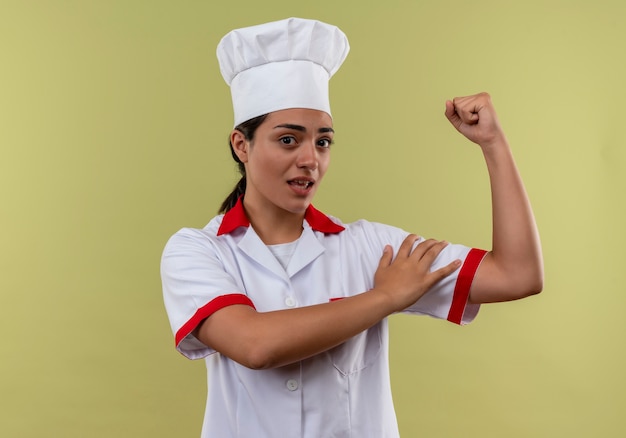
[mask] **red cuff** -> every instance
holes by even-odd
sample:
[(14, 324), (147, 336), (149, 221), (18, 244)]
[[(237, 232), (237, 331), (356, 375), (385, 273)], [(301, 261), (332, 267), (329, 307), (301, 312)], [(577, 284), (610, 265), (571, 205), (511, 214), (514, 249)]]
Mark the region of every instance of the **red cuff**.
[(457, 324), (461, 324), (466, 305), (469, 297), (470, 288), (477, 270), (487, 251), (475, 248), (470, 250), (460, 271), (456, 283), (451, 306), (447, 319), (449, 321)]
[(252, 302), (246, 295), (237, 293), (219, 296), (212, 300), (204, 306), (197, 310), (195, 314), (177, 331), (175, 338), (175, 343), (177, 347), (183, 339), (188, 335), (205, 319), (217, 311), (225, 307), (238, 304), (248, 305), (255, 309), (254, 305)]

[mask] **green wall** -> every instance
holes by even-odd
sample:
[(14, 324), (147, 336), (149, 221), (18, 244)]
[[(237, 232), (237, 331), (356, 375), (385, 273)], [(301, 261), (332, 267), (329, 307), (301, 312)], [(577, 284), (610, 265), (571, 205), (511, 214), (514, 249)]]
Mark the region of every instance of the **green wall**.
[(544, 294), (520, 302), (484, 306), (476, 322), (464, 328), (426, 318), (392, 317), (392, 375), (396, 407), (403, 436), (452, 437), (625, 437), (626, 378), (624, 273), (626, 158), (623, 107), (626, 97), (626, 3), (622, 1), (359, 1), (319, 0), (315, 2), (279, 1), (18, 1), (0, 0), (0, 331), (0, 437), (189, 437), (199, 435), (205, 393), (204, 362), (191, 362), (176, 353), (161, 299), (159, 261), (166, 238), (183, 226), (203, 227), (237, 178), (226, 145), (232, 121), (229, 90), (221, 78), (214, 53), (219, 38), (233, 28), (293, 16), (316, 18), (341, 26), (351, 40), (352, 52), (330, 85), (337, 133), (332, 166), (315, 206), (347, 221), (363, 217), (399, 226), (417, 233), (481, 247), (490, 246), (489, 184), (480, 151), (457, 134), (443, 117), (445, 99), (486, 90), (491, 92), (533, 202), (544, 245), (546, 281)]

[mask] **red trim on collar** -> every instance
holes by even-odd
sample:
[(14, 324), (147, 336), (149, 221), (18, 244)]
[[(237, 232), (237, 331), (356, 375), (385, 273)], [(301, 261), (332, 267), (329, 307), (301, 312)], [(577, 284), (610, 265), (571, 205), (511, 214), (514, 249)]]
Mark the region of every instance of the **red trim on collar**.
[[(245, 213), (241, 196), (234, 207), (224, 214), (222, 221), (218, 230), (217, 235), (228, 234), (240, 227), (247, 227), (251, 224)], [(344, 227), (333, 222), (328, 216), (309, 205), (305, 213), (305, 219), (309, 224), (313, 230), (329, 234), (335, 234), (344, 230)]]
[(327, 216), (323, 213), (314, 208), (312, 205), (309, 205), (305, 213), (305, 219), (309, 224), (313, 230), (321, 232), (328, 234), (334, 234), (339, 233), (345, 229), (343, 226), (339, 225), (334, 222)]
[(250, 224), (244, 210), (242, 201), (242, 197), (240, 197), (237, 202), (236, 205), (225, 213), (217, 233), (218, 237), (223, 234), (229, 234), (237, 228), (242, 226), (247, 228)]

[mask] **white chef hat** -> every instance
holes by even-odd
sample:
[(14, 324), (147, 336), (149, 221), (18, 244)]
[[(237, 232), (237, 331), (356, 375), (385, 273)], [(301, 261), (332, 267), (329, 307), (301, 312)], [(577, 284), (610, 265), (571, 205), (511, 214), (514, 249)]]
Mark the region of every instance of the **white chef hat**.
[(304, 108), (320, 110), (330, 114), (328, 83), (329, 79), (339, 68), (349, 52), (349, 44), (346, 36), (339, 28), (319, 21), (299, 18), (289, 18), (284, 20), (233, 30), (223, 37), (217, 48), (217, 55), (222, 75), (231, 88), (234, 113), (235, 126), (252, 118), (274, 111), (291, 108)]

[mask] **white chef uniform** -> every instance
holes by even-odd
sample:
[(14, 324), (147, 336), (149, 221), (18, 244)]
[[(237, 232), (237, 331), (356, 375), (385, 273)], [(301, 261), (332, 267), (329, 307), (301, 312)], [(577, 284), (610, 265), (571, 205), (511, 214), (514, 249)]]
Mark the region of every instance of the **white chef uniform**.
[[(176, 340), (176, 348), (189, 359), (205, 358), (207, 367), (208, 394), (203, 431), (203, 437), (282, 437), (398, 437), (398, 432), (389, 383), (387, 320), (383, 321), (339, 346), (321, 354), (288, 366), (266, 370), (251, 370), (208, 348), (190, 334), (201, 321), (223, 307), (235, 304), (250, 305), (263, 312), (325, 303), (367, 291), (373, 287), (373, 278), (385, 245), (392, 244), (395, 254), (408, 233), (397, 228), (361, 220), (347, 225), (327, 216), (310, 206), (306, 213), (303, 231), (289, 264), (284, 269), (250, 225), (240, 202), (226, 214), (217, 216), (203, 229), (182, 229), (168, 241), (162, 257), (162, 275), (165, 304)], [(439, 283), (405, 312), (433, 316), (461, 324), (471, 322), (480, 306), (467, 303), (471, 281), (486, 251), (451, 244), (443, 250), (432, 266), (435, 270), (457, 259), (463, 260), (462, 267)]]

